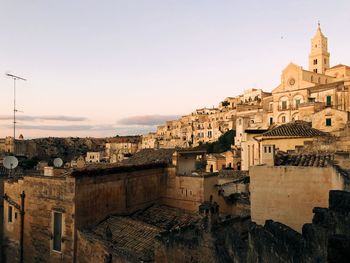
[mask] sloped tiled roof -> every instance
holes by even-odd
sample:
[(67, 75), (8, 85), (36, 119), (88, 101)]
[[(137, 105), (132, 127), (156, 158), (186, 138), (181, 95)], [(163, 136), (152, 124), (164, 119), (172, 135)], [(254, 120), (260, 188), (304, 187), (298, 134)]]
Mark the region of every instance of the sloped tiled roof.
[[(95, 238), (101, 240), (105, 240), (111, 242), (116, 250), (123, 255), (129, 256), (134, 256), (140, 260), (142, 259), (153, 258), (154, 239), (160, 233), (160, 229), (154, 226), (132, 219), (128, 217), (116, 216), (112, 216), (104, 221), (95, 228), (92, 232)], [(108, 232), (110, 236), (108, 239)]]
[(324, 167), (329, 166), (333, 158), (333, 156), (329, 154), (297, 154), (290, 155), (288, 154), (278, 153), (276, 157), (276, 165), (279, 166), (299, 166), (320, 167)]
[(142, 210), (132, 215), (132, 219), (140, 220), (144, 222), (160, 228), (163, 230), (170, 230), (174, 229), (198, 222), (200, 218), (199, 214), (192, 213), (184, 210), (163, 205), (154, 205), (144, 210)]
[(310, 123), (303, 121), (294, 121), (276, 127), (262, 134), (262, 137), (317, 137), (328, 136), (328, 133), (323, 132), (319, 130), (312, 128)]
[(107, 246), (113, 249), (117, 254), (127, 257), (132, 262), (154, 262), (154, 253), (155, 239), (162, 231), (177, 229), (197, 222), (202, 218), (197, 214), (180, 209), (170, 207), (163, 205), (153, 205), (153, 206), (137, 212), (130, 216), (111, 216), (91, 229), (87, 229), (83, 232), (95, 241), (97, 240), (102, 242)]

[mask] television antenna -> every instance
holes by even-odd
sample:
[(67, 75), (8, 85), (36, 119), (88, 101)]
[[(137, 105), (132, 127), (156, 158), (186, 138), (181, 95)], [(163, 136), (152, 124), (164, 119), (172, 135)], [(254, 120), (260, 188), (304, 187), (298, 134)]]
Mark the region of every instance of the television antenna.
[(18, 159), (14, 156), (6, 156), (3, 160), (3, 166), (7, 169), (9, 170), (9, 176), (14, 175), (14, 170), (18, 165)]
[(16, 112), (18, 112), (18, 110), (16, 108), (16, 81), (19, 80), (25, 81), (27, 80), (23, 78), (9, 73), (6, 73), (6, 76), (11, 77), (13, 79), (14, 83), (14, 100), (13, 117), (13, 129), (14, 147), (14, 152), (15, 154), (16, 140)]
[(63, 160), (60, 158), (55, 158), (53, 162), (53, 163), (56, 168), (60, 168), (63, 164)]

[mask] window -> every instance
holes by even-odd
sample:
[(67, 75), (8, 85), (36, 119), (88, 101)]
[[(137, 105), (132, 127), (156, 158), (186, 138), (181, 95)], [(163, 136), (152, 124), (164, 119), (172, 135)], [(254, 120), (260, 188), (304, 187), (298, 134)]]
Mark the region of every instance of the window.
[(327, 61), (325, 57), (324, 62), (324, 64), (327, 64)]
[(327, 96), (326, 99), (326, 106), (331, 106), (332, 104), (332, 97), (331, 96)]
[(269, 122), (271, 126), (273, 123), (273, 117), (270, 117), (270, 118)]
[(296, 99), (295, 101), (295, 105), (298, 110), (301, 100), (300, 99)]
[(315, 60), (313, 61), (314, 65), (317, 65), (317, 59), (313, 59)]
[(13, 208), (10, 204), (8, 207), (8, 223), (12, 223), (13, 221)]
[(284, 123), (286, 122), (286, 117), (284, 116), (283, 115), (281, 119), (283, 124)]
[(267, 147), (265, 145), (264, 149), (264, 153), (267, 153)]
[(271, 153), (271, 146), (268, 147), (268, 152)]
[(316, 73), (317, 73), (317, 69), (312, 70)]
[(327, 127), (332, 126), (331, 118), (326, 118), (326, 126), (329, 126)]
[(61, 251), (62, 233), (62, 213), (58, 212), (53, 212), (53, 250), (57, 251)]
[(287, 101), (282, 101), (282, 110), (286, 110), (287, 108)]

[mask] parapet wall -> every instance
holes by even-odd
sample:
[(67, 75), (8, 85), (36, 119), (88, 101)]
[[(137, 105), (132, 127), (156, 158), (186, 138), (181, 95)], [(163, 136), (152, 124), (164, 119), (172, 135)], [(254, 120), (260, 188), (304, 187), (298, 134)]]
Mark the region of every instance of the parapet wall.
[(252, 223), (249, 233), (249, 241), (248, 262), (268, 262), (272, 263), (277, 262), (303, 262), (307, 263), (316, 262), (348, 262), (350, 255), (350, 193), (343, 191), (330, 191), (329, 198), (329, 208), (315, 208), (313, 222), (310, 224), (304, 224), (302, 234), (295, 231), (289, 227), (280, 223), (270, 220), (266, 221), (264, 226), (260, 226)]
[(289, 166), (253, 166), (250, 171), (251, 210), (252, 221), (262, 225), (266, 220), (270, 219), (280, 222), (289, 226), (301, 233), (303, 224), (307, 223), (311, 223), (313, 215), (313, 207), (328, 207), (328, 198), (330, 190), (345, 190), (344, 177), (332, 167), (311, 167)]
[(77, 228), (83, 227), (87, 225), (98, 223), (103, 220), (109, 215), (114, 214), (125, 215), (159, 202), (161, 195), (161, 178), (167, 172), (163, 167), (155, 168), (149, 167), (149, 169), (124, 171), (117, 173), (113, 173), (102, 176), (96, 175), (80, 176), (76, 178), (76, 197), (75, 201), (76, 211), (76, 220)]

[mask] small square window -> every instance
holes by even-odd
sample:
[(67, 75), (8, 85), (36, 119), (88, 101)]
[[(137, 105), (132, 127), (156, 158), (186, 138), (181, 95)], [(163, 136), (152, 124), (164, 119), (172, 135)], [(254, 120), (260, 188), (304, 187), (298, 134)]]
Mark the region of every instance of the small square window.
[(332, 123), (331, 118), (326, 118), (326, 126), (329, 126), (327, 127), (332, 126)]

